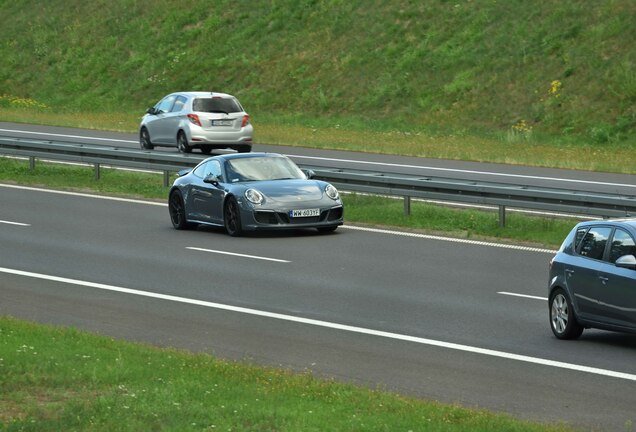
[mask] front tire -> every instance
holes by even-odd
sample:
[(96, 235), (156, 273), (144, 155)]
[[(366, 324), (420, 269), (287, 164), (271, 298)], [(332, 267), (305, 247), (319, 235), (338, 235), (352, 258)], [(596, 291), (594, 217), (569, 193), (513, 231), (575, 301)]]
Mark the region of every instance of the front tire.
[(169, 211), (172, 224), (175, 229), (180, 230), (189, 229), (192, 225), (191, 223), (187, 222), (185, 204), (181, 192), (176, 190), (170, 194), (169, 201)]
[(551, 293), (549, 300), (550, 322), (553, 334), (559, 339), (575, 339), (581, 336), (584, 329), (577, 321), (572, 304), (564, 289), (558, 288)]
[(230, 236), (236, 237), (242, 235), (243, 231), (240, 216), (240, 210), (237, 202), (235, 198), (231, 196), (226, 201), (224, 208), (224, 225), (227, 232)]
[(149, 133), (147, 129), (143, 128), (140, 133), (140, 148), (143, 150), (150, 150), (154, 149), (154, 145), (152, 143), (150, 139)]
[(189, 145), (185, 133), (181, 132), (180, 132), (177, 137), (177, 145), (179, 152), (184, 153), (191, 153), (192, 149)]

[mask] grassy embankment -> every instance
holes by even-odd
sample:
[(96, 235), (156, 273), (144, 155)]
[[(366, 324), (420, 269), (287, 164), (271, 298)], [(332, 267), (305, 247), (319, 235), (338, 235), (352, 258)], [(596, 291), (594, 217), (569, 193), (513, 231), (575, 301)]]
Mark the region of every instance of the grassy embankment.
[[(511, 0), (504, 2), (478, 1), (407, 3), (397, 0), (379, 2), (286, 0), (274, 2), (194, 1), (182, 8), (169, 1), (133, 1), (24, 0), (20, 2), (0, 2), (0, 13), (5, 19), (0, 31), (0, 59), (0, 120), (50, 123), (134, 131), (140, 114), (164, 94), (180, 89), (212, 89), (236, 94), (253, 117), (258, 142), (433, 157), (631, 173), (636, 171), (636, 104), (636, 33), (632, 31), (636, 16), (636, 3), (617, 0), (572, 2)], [(39, 113), (14, 111), (17, 106), (35, 108)]]

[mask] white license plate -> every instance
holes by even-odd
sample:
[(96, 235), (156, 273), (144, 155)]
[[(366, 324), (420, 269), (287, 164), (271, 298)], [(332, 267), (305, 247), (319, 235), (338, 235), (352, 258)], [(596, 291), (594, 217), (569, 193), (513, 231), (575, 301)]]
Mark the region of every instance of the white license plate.
[(233, 122), (233, 120), (211, 120), (211, 125), (214, 126), (232, 126)]
[(303, 217), (313, 217), (320, 216), (320, 210), (318, 209), (305, 209), (301, 210), (291, 210), (290, 213), (290, 217), (294, 218)]

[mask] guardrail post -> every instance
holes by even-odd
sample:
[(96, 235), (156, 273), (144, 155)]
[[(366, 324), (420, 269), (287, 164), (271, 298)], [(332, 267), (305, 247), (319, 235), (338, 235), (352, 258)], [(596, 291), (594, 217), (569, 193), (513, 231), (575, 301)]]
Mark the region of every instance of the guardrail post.
[(30, 156), (29, 159), (29, 166), (30, 170), (34, 170), (35, 168), (35, 158), (34, 156)]
[(101, 164), (97, 163), (95, 165), (95, 179), (98, 180), (100, 179), (100, 165)]
[(163, 185), (164, 187), (168, 187), (169, 185), (169, 173), (168, 171), (164, 171), (163, 174)]
[(499, 208), (499, 227), (503, 228), (505, 227), (506, 217), (506, 208), (504, 205), (500, 205)]
[(409, 196), (405, 196), (404, 199), (404, 215), (406, 216), (410, 216), (411, 212), (411, 197)]

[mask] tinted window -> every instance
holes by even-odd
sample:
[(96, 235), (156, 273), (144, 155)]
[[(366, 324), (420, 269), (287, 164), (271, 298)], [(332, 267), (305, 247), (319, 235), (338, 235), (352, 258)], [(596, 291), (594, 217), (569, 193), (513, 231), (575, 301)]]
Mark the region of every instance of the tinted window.
[(242, 108), (234, 98), (228, 98), (215, 97), (211, 98), (198, 98), (193, 101), (193, 111), (202, 112), (209, 112), (211, 113), (216, 112), (225, 113), (238, 112), (242, 111)]
[(627, 255), (636, 255), (636, 244), (634, 240), (631, 235), (627, 232), (621, 229), (616, 229), (611, 245), (610, 250), (609, 261), (613, 263), (622, 256)]
[(580, 255), (590, 258), (600, 260), (603, 258), (604, 252), (609, 236), (611, 232), (611, 228), (607, 227), (592, 227), (584, 236), (580, 242), (580, 245), (578, 249)]

